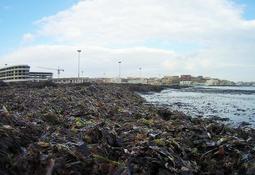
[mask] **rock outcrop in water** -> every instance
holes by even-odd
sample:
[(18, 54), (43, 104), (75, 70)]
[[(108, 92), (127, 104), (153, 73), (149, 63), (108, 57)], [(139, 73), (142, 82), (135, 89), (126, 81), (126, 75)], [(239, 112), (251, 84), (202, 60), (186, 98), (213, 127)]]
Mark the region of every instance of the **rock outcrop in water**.
[(99, 85), (93, 84), (58, 86), (48, 83), (30, 86), (2, 86), (0, 93), (0, 103), (2, 110), (0, 110), (0, 174), (42, 174), (46, 175), (55, 174), (111, 174), (118, 175), (141, 174), (156, 174), (160, 175), (181, 174), (185, 175), (200, 174), (255, 174), (255, 169), (255, 133), (253, 129), (247, 127), (239, 128), (231, 128), (214, 119), (192, 118), (180, 113), (147, 105), (144, 100), (135, 91), (142, 91), (155, 90), (154, 87), (144, 87), (116, 85)]

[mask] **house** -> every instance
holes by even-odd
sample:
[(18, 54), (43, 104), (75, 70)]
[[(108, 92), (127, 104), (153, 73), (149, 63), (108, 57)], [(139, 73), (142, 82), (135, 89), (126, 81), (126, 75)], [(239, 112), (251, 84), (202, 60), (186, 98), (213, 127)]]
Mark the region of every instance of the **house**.
[(192, 85), (192, 81), (180, 81), (180, 86), (191, 86)]
[(147, 83), (146, 79), (142, 78), (130, 77), (127, 78), (127, 83), (132, 84), (147, 84)]
[(179, 76), (164, 76), (161, 80), (162, 85), (178, 85), (180, 81), (180, 80)]
[(208, 80), (207, 80), (205, 84), (208, 86), (214, 86), (219, 85), (220, 81), (221, 80), (215, 79), (210, 79)]

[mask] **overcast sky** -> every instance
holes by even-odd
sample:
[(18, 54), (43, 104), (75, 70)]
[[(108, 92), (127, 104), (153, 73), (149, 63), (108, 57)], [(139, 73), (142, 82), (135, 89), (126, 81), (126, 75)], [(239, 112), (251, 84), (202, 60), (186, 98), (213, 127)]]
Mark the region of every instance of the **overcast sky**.
[(122, 76), (139, 76), (139, 67), (142, 67), (142, 76), (158, 76), (187, 74), (208, 76), (237, 81), (255, 81), (255, 1), (251, 0), (80, 0), (46, 0), (42, 1), (26, 0), (0, 0), (0, 66), (18, 64), (29, 64), (34, 71), (48, 71), (37, 67), (61, 68), (66, 69), (62, 76), (69, 77), (77, 75), (77, 49), (81, 49), (81, 69), (85, 76), (97, 77), (102, 76), (112, 77), (118, 75), (118, 61), (122, 61)]

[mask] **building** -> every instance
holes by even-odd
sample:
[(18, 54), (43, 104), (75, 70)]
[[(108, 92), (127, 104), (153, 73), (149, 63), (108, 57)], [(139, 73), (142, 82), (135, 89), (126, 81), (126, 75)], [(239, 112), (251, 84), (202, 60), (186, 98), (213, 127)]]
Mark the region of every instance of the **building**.
[(192, 76), (190, 75), (181, 75), (180, 80), (183, 81), (191, 81), (192, 80)]
[(147, 79), (147, 84), (154, 85), (161, 85), (161, 79), (154, 77), (150, 78)]
[(110, 82), (111, 83), (119, 83), (117, 84), (122, 83), (125, 81), (121, 78), (112, 78)]
[(30, 67), (27, 65), (17, 65), (15, 66), (11, 66), (5, 67), (1, 69), (0, 70), (0, 80), (7, 82), (16, 81), (27, 81), (29, 78), (29, 73)]
[(192, 77), (191, 80), (192, 82), (199, 83), (205, 83), (206, 81), (207, 80), (202, 77), (204, 76), (199, 76), (195, 77)]
[(92, 79), (93, 82), (98, 83), (111, 83), (112, 81), (112, 79), (110, 78), (96, 78)]
[(81, 77), (83, 78), (56, 78), (52, 79), (53, 82), (59, 84), (75, 84), (84, 83), (91, 82), (91, 81), (90, 79), (86, 77)]
[(192, 81), (180, 81), (180, 86), (191, 86), (192, 85)]
[(180, 79), (179, 76), (164, 76), (161, 80), (162, 85), (178, 85), (180, 83)]
[(234, 82), (227, 80), (220, 80), (219, 85), (222, 86), (232, 86), (236, 85), (235, 82)]
[(37, 81), (44, 80), (51, 80), (53, 76), (53, 73), (49, 72), (29, 72), (29, 75), (30, 79)]
[(8, 66), (0, 69), (0, 81), (9, 82), (27, 81), (35, 81), (48, 80), (52, 78), (53, 74), (54, 73), (44, 72), (30, 72), (30, 66), (26, 65), (16, 65), (14, 66)]
[(215, 79), (209, 79), (211, 80), (207, 80), (205, 84), (208, 86), (215, 86), (219, 85), (220, 81), (221, 80)]
[(132, 84), (147, 84), (147, 80), (143, 78), (142, 78), (128, 77), (127, 79), (127, 83)]

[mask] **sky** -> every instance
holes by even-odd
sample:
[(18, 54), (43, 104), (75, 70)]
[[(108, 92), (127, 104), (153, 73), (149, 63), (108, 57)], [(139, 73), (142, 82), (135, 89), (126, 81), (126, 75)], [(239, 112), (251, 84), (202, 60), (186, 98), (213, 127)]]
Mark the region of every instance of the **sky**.
[[(81, 69), (83, 76), (96, 77), (118, 77), (118, 62), (121, 61), (121, 75), (125, 77), (132, 76), (155, 77), (171, 75), (191, 74), (195, 76), (201, 75), (236, 81), (255, 81), (255, 0), (249, 0), (131, 0), (45, 0), (41, 1), (27, 0), (0, 0), (0, 66), (19, 64), (29, 64), (32, 71), (49, 71), (40, 67), (53, 68), (62, 68), (66, 71), (60, 77), (72, 77), (77, 76), (77, 64), (78, 56), (77, 49), (81, 49)], [(142, 73), (138, 69), (142, 67)]]

